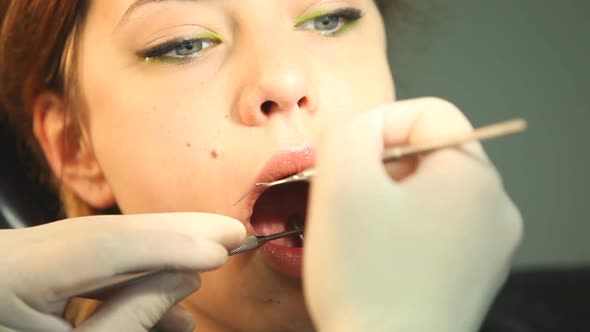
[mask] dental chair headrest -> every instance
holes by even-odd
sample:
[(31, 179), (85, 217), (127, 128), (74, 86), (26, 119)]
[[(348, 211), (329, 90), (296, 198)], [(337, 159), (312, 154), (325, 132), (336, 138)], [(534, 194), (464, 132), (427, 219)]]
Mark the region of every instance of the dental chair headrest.
[(58, 216), (59, 204), (56, 195), (51, 193), (49, 189), (39, 184), (35, 184), (32, 180), (30, 167), (24, 164), (18, 153), (17, 140), (13, 129), (11, 128), (6, 120), (0, 117), (0, 228), (17, 228), (33, 226), (56, 220)]

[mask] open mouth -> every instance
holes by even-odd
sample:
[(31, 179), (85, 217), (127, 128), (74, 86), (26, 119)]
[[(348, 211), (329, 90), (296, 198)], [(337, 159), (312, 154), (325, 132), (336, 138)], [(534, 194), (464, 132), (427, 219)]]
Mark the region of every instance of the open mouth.
[[(309, 191), (309, 183), (304, 182), (284, 184), (268, 189), (262, 193), (255, 203), (250, 221), (252, 228), (257, 235), (270, 235), (305, 226), (305, 220)], [(302, 273), (304, 245), (303, 236), (294, 235), (265, 243), (261, 248), (259, 252), (268, 267), (280, 274), (290, 278), (301, 279)]]
[[(249, 224), (255, 235), (269, 235), (304, 227), (307, 210), (310, 184), (306, 182), (297, 182), (275, 186), (262, 191), (258, 190), (251, 193), (245, 203), (247, 208)], [(262, 257), (267, 266), (282, 275), (292, 278), (300, 279), (302, 275), (303, 247), (303, 236), (294, 235), (265, 243), (258, 252)], [(268, 160), (255, 180), (255, 183), (276, 181), (310, 168), (315, 164), (315, 149), (311, 146), (302, 146), (279, 151)]]
[[(305, 225), (305, 220), (309, 191), (309, 183), (305, 182), (298, 182), (273, 187), (263, 192), (254, 205), (252, 216), (250, 221), (256, 235), (269, 235), (295, 229), (302, 229)], [(303, 236), (295, 235), (275, 240), (270, 243), (291, 248), (303, 247)]]

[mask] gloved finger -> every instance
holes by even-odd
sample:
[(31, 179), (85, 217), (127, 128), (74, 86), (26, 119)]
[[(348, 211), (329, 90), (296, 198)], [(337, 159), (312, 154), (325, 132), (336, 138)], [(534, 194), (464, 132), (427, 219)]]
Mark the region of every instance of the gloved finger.
[[(379, 183), (388, 178), (383, 167), (382, 157), (383, 145), (383, 126), (382, 122), (384, 109), (380, 108), (372, 111), (360, 114), (351, 119), (347, 119), (335, 124), (326, 131), (319, 142), (316, 165), (317, 172), (323, 176), (315, 178), (312, 187), (319, 187), (323, 191), (327, 191), (331, 193), (347, 193), (359, 187), (356, 184)], [(333, 196), (330, 194), (322, 197)], [(386, 184), (392, 181), (385, 181)]]
[[(110, 277), (129, 272), (169, 269), (199, 271), (205, 271), (217, 268), (227, 261), (228, 249), (238, 246), (245, 236), (245, 229), (239, 221), (226, 217), (209, 214), (191, 213), (116, 216), (100, 216), (66, 220), (46, 225), (32, 233), (23, 232), (23, 236), (28, 236), (33, 238), (26, 252), (22, 253), (23, 271), (21, 278), (12, 278), (21, 294), (37, 294), (34, 298), (29, 299), (44, 310), (47, 302), (55, 303), (61, 299), (76, 295), (93, 284)], [(51, 264), (41, 263), (37, 260), (41, 257), (51, 258)], [(45, 283), (38, 283), (37, 275), (44, 275)], [(71, 248), (76, 248), (76, 253), (72, 253)]]
[[(145, 234), (152, 233), (158, 233), (167, 236), (187, 237), (210, 240), (216, 242), (229, 249), (233, 249), (241, 244), (245, 237), (245, 228), (240, 221), (230, 217), (211, 213), (183, 212), (176, 212), (172, 213), (159, 213), (149, 214), (93, 216), (69, 219), (58, 222), (57, 225), (68, 228), (55, 231), (79, 232), (83, 235), (90, 233), (106, 233), (115, 231), (126, 240), (133, 240)], [(70, 227), (70, 223), (77, 224)]]
[[(51, 315), (50, 313), (42, 312), (17, 298), (13, 297), (11, 302), (5, 301), (0, 304), (0, 331), (17, 331), (46, 332), (66, 332), (71, 331), (71, 325), (61, 318)], [(15, 310), (19, 315), (14, 315)]]
[[(339, 237), (354, 239), (359, 228), (352, 225), (344, 225), (340, 223), (351, 222), (357, 223), (363, 220), (372, 220), (371, 213), (377, 213), (382, 210), (382, 206), (390, 204), (400, 192), (384, 169), (381, 155), (383, 150), (383, 108), (358, 115), (351, 119), (336, 124), (325, 132), (322, 138), (319, 142), (316, 166), (317, 172), (322, 176), (317, 176), (311, 184), (308, 214), (308, 222), (306, 226), (306, 243), (314, 242), (314, 237), (332, 233), (335, 227), (339, 229)], [(344, 211), (359, 215), (340, 216)], [(354, 199), (359, 197), (371, 197), (370, 201)], [(333, 209), (325, 207), (343, 207), (347, 209)], [(346, 231), (353, 233), (347, 234), (342, 234)], [(335, 221), (339, 226), (334, 225)]]
[[(116, 331), (147, 332), (175, 305), (200, 287), (200, 278), (196, 274), (164, 272), (133, 285), (104, 302), (102, 306), (76, 331), (88, 332), (97, 331)], [(187, 324), (185, 331), (193, 327)]]
[(169, 310), (163, 317), (155, 326), (155, 329), (159, 332), (180, 332), (193, 331), (195, 326), (195, 321), (192, 315), (178, 305)]
[[(383, 128), (384, 136), (384, 143), (386, 147), (427, 142), (472, 131), (473, 127), (463, 113), (454, 105), (446, 100), (430, 97), (400, 101), (389, 105), (381, 107), (384, 111)], [(479, 144), (473, 144), (468, 147), (481, 154), (486, 155)]]
[[(384, 116), (383, 121), (383, 137), (385, 148), (390, 147), (412, 145), (439, 140), (473, 131), (472, 125), (458, 108), (449, 102), (441, 99), (428, 97), (402, 101), (382, 107)], [(388, 172), (394, 179), (399, 180), (414, 172), (418, 166), (420, 158), (406, 158), (400, 162), (387, 164), (386, 168)], [(478, 142), (466, 143), (460, 148), (476, 158), (487, 162), (488, 158)]]
[[(441, 99), (428, 97), (403, 101), (383, 107), (383, 129), (384, 145), (389, 146), (415, 145), (425, 142), (432, 142), (474, 131), (473, 127), (461, 111), (451, 103)], [(460, 183), (463, 192), (468, 191), (473, 193), (477, 185), (482, 188), (494, 189), (489, 186), (501, 184), (500, 178), (479, 142), (470, 142), (456, 148), (447, 148), (426, 154), (414, 160), (416, 164), (414, 169), (419, 168), (415, 178), (411, 178), (403, 184), (407, 189), (416, 183), (415, 189), (427, 191), (432, 196), (450, 193), (450, 188), (456, 188)], [(387, 166), (390, 173), (398, 166), (393, 164)], [(428, 186), (421, 185), (428, 182)]]

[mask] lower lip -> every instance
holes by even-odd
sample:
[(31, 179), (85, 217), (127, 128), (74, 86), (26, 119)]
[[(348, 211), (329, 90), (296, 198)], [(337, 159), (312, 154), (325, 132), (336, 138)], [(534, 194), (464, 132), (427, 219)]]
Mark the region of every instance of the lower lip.
[(290, 278), (301, 279), (302, 277), (303, 247), (288, 247), (270, 242), (262, 246), (261, 251), (263, 258), (270, 268), (279, 273)]

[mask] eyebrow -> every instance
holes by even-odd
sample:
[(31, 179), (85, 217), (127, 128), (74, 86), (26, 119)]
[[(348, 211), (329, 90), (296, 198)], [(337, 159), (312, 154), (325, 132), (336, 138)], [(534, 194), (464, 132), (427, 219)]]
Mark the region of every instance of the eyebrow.
[(119, 23), (120, 24), (124, 22), (131, 14), (139, 8), (143, 6), (151, 3), (155, 3), (169, 1), (191, 1), (195, 2), (199, 0), (135, 0), (128, 8), (124, 15), (122, 17)]

